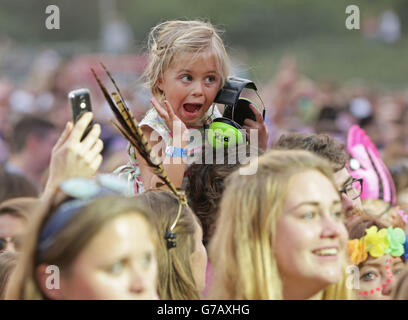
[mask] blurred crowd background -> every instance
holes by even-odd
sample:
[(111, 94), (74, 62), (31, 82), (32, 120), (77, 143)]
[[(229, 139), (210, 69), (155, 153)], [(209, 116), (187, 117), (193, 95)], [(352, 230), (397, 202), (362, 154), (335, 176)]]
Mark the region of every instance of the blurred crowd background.
[[(147, 62), (145, 51), (147, 35), (151, 27), (162, 21), (177, 18), (206, 18), (225, 31), (223, 36), (233, 61), (234, 75), (255, 80), (265, 105), (271, 145), (283, 133), (289, 131), (329, 133), (344, 142), (351, 124), (359, 124), (376, 144), (394, 177), (398, 190), (408, 189), (408, 66), (406, 59), (408, 44), (408, 2), (403, 0), (332, 1), (316, 0), (197, 1), (179, 0), (156, 1), (128, 0), (90, 0), (84, 1), (42, 0), (30, 1), (0, 0), (0, 163), (17, 166), (18, 154), (30, 147), (30, 131), (18, 140), (16, 132), (30, 126), (15, 127), (22, 119), (32, 116), (50, 121), (54, 126), (55, 133), (59, 133), (72, 116), (67, 97), (68, 91), (83, 87), (89, 88), (96, 121), (102, 124), (102, 138), (105, 144), (102, 172), (110, 172), (127, 161), (126, 144), (110, 124), (111, 112), (103, 100), (90, 71), (91, 66), (103, 77), (99, 62), (103, 62), (113, 74), (137, 117), (141, 119), (149, 106), (150, 92), (144, 87), (139, 78)], [(34, 172), (46, 174), (49, 155), (58, 135), (38, 135), (38, 143), (32, 142), (30, 153), (32, 162), (37, 164)], [(346, 7), (352, 3), (360, 8), (360, 30), (349, 30), (345, 27)], [(45, 10), (48, 5), (57, 5), (60, 10), (60, 30), (48, 30), (45, 25), (46, 16)]]

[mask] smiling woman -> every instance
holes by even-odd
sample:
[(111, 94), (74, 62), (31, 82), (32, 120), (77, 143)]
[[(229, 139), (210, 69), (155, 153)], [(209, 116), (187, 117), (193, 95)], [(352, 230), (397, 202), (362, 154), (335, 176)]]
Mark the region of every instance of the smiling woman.
[(242, 177), (237, 171), (227, 178), (215, 234), (210, 244), (210, 259), (213, 265), (214, 276), (209, 298), (222, 299), (349, 299), (352, 295), (351, 290), (346, 289), (344, 278), (345, 256), (347, 234), (344, 224), (340, 198), (333, 181), (332, 170), (328, 162), (306, 151), (270, 151), (259, 158), (257, 174)]
[(319, 292), (322, 286), (339, 281), (341, 273), (343, 257), (347, 236), (346, 231), (343, 225), (343, 214), (339, 197), (330, 180), (320, 172), (316, 170), (311, 170), (298, 173), (291, 178), (287, 195), (283, 205), (282, 215), (277, 219), (276, 246), (275, 252), (282, 281), (284, 298), (297, 299), (302, 299), (312, 292)]

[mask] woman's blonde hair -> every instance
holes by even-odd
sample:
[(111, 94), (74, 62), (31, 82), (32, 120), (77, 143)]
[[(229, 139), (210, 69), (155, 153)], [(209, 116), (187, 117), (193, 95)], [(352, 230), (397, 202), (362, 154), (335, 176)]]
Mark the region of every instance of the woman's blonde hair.
[[(332, 168), (327, 161), (307, 151), (282, 151), (272, 150), (258, 158), (258, 169), (255, 175), (240, 175), (238, 170), (226, 179), (226, 187), (221, 202), (219, 218), (217, 222), (215, 235), (210, 244), (210, 259), (214, 273), (212, 284), (210, 288), (210, 298), (219, 299), (247, 299), (266, 300), (283, 298), (282, 287), (276, 259), (274, 246), (277, 220), (283, 209), (284, 202), (293, 176), (308, 170), (316, 170), (328, 178), (334, 186)], [(339, 284), (327, 287), (323, 295), (323, 299), (344, 299), (349, 297), (343, 279)]]
[(0, 254), (0, 300), (3, 300), (4, 298), (5, 289), (10, 275), (17, 264), (19, 255), (15, 252), (9, 251), (7, 251)]
[(183, 205), (180, 217), (175, 227), (172, 232), (177, 233), (176, 243), (176, 247), (168, 249), (165, 237), (166, 232), (170, 230), (170, 227), (174, 222), (178, 213), (179, 203), (178, 199), (171, 193), (167, 191), (150, 190), (142, 194), (136, 196), (152, 211), (156, 225), (156, 229), (159, 241), (157, 248), (159, 280), (158, 281), (158, 293), (161, 300), (195, 300), (200, 299), (200, 293), (195, 282), (191, 266), (190, 259), (191, 254), (195, 251), (195, 239), (196, 225), (198, 221), (189, 207)]
[[(151, 219), (152, 215), (149, 210), (145, 208), (141, 202), (134, 198), (128, 198), (117, 195), (109, 195), (98, 198), (78, 209), (62, 229), (54, 236), (51, 245), (39, 252), (39, 241), (42, 230), (49, 219), (54, 216), (60, 206), (71, 200), (64, 195), (60, 194), (52, 199), (45, 200), (31, 222), (31, 227), (24, 242), (22, 253), (15, 271), (12, 275), (6, 289), (6, 299), (27, 299), (31, 300), (48, 298), (43, 293), (36, 277), (35, 269), (42, 263), (58, 266), (62, 274), (65, 272), (69, 272), (69, 268), (76, 258), (85, 247), (105, 225), (118, 216), (131, 213), (137, 214), (144, 218), (148, 224), (153, 230), (153, 225)], [(154, 244), (158, 244), (154, 233), (151, 233)]]
[(215, 55), (218, 69), (221, 77), (221, 85), (222, 87), (230, 71), (230, 64), (228, 56), (222, 40), (220, 36), (221, 32), (214, 27), (211, 23), (198, 20), (187, 21), (181, 20), (174, 20), (161, 23), (151, 29), (148, 40), (148, 48), (150, 56), (150, 61), (148, 66), (143, 75), (147, 86), (150, 88), (154, 97), (161, 99), (163, 98), (163, 92), (157, 87), (157, 82), (174, 60), (177, 54), (185, 52), (195, 54), (192, 62), (202, 54), (210, 52)]
[(402, 272), (398, 277), (398, 279), (392, 290), (392, 300), (408, 300), (408, 267), (406, 266), (405, 266)]

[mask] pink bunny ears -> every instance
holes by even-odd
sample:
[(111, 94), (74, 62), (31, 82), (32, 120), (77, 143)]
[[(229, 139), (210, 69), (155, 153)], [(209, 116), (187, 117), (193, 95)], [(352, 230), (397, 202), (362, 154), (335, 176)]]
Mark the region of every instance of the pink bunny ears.
[(396, 204), (396, 192), (394, 182), (388, 169), (383, 162), (379, 153), (376, 147), (371, 140), (369, 136), (366, 135), (365, 131), (355, 124), (349, 129), (347, 141), (347, 150), (351, 157), (348, 165), (348, 169), (352, 177), (363, 179), (361, 198), (364, 199), (381, 199), (395, 206)]

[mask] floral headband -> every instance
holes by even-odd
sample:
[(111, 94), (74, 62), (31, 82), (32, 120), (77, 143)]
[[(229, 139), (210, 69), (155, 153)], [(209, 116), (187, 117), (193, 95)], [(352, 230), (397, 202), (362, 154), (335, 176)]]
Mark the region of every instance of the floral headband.
[(378, 258), (386, 254), (388, 254), (394, 257), (403, 257), (404, 259), (408, 259), (408, 240), (404, 231), (400, 228), (389, 227), (378, 230), (379, 229), (375, 226), (365, 229), (366, 235), (360, 239), (348, 240), (347, 252), (352, 262), (357, 265), (364, 261), (368, 258), (368, 254), (374, 258)]

